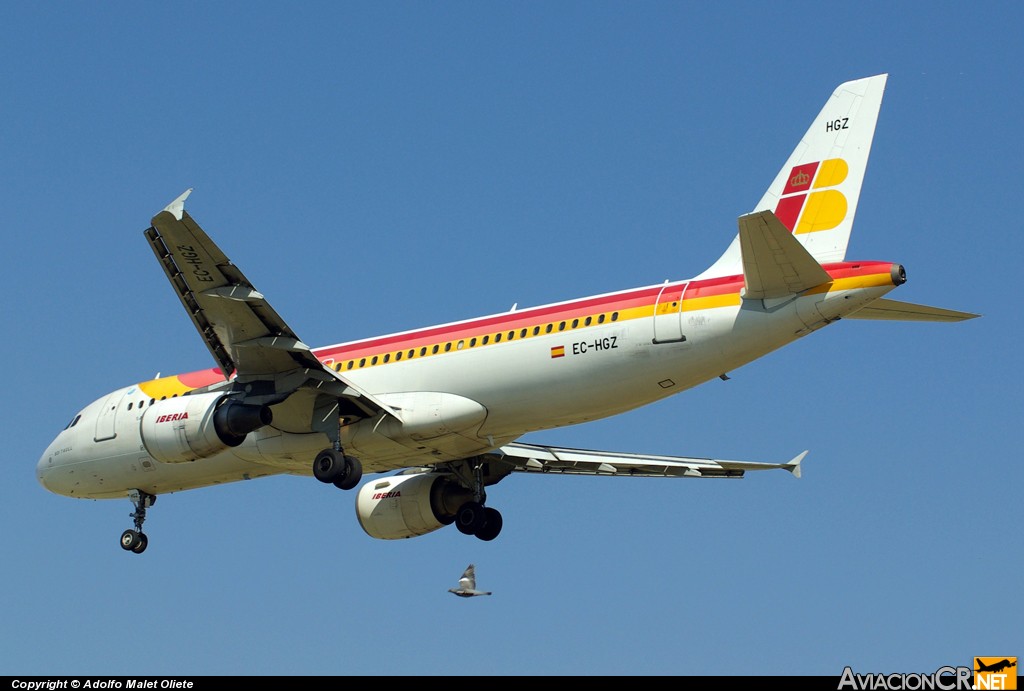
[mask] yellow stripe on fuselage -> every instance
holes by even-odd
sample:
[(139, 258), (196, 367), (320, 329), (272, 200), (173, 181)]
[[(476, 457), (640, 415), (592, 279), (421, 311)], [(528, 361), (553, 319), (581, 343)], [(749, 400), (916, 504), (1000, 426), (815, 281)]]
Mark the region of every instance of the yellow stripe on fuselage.
[(194, 389), (183, 384), (177, 376), (159, 378), (138, 384), (139, 389), (148, 397), (155, 400), (161, 400), (184, 394)]
[[(432, 353), (432, 346), (419, 345), (414, 348), (388, 348), (375, 353), (366, 351), (357, 358), (342, 358), (328, 361), (336, 371), (345, 372), (439, 355), (507, 343), (512, 341), (493, 340), (495, 334), (480, 334), (481, 341), (470, 346), (466, 338), (457, 339), (457, 343), (468, 343), (464, 348), (455, 347), (456, 341), (439, 341), (438, 353)], [(806, 294), (823, 294), (833, 291), (837, 291), (889, 286), (893, 283), (890, 274), (886, 272), (836, 279), (811, 290)], [(147, 397), (158, 400), (182, 395), (196, 389), (186, 385), (176, 375), (139, 383), (139, 387)], [(685, 297), (678, 311), (685, 312), (736, 306), (742, 304), (739, 291), (701, 297)], [(655, 308), (659, 314), (674, 312), (671, 302), (660, 305), (649, 304), (616, 310), (616, 319), (579, 326), (579, 329), (593, 328), (631, 320), (651, 318)], [(563, 331), (542, 329), (539, 333), (533, 334), (533, 326), (515, 328), (529, 331), (527, 335), (515, 338), (525, 340), (539, 336), (552, 336), (578, 330), (577, 328), (567, 328)], [(560, 322), (554, 321), (540, 326), (556, 326)], [(484, 335), (490, 336), (488, 344), (481, 342)], [(395, 355), (412, 352), (404, 358)], [(453, 346), (446, 350), (445, 344)], [(385, 362), (384, 356), (389, 356)]]

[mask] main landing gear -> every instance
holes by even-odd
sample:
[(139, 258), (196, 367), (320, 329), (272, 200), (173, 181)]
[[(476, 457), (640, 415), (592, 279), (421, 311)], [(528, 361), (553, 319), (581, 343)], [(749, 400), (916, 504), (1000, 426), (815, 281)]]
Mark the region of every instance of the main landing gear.
[(313, 474), (320, 481), (329, 484), (333, 484), (340, 489), (345, 490), (352, 489), (357, 486), (362, 477), (362, 467), (360, 461), (356, 458), (345, 454), (339, 449), (332, 448), (321, 451), (316, 457), (313, 464)]
[(473, 499), (463, 504), (456, 512), (455, 521), (456, 527), (461, 533), (475, 536), (482, 541), (490, 541), (496, 538), (502, 529), (503, 522), (501, 514), (495, 509), (485, 506), (486, 494), (484, 487), (482, 472), (482, 466), (478, 460), (471, 468), (473, 475), (472, 481), (466, 483), (472, 490), (474, 495)]
[(134, 521), (135, 529), (130, 529), (123, 532), (120, 541), (121, 546), (124, 550), (139, 554), (145, 551), (148, 545), (148, 538), (141, 530), (146, 517), (146, 509), (154, 505), (157, 497), (139, 490), (131, 490), (128, 494), (129, 499), (134, 503), (135, 511), (129, 515)]
[(467, 535), (475, 535), (479, 540), (488, 541), (495, 539), (501, 531), (503, 521), (500, 513), (495, 509), (488, 507), (477, 501), (470, 501), (460, 507), (456, 514), (455, 523), (460, 532)]

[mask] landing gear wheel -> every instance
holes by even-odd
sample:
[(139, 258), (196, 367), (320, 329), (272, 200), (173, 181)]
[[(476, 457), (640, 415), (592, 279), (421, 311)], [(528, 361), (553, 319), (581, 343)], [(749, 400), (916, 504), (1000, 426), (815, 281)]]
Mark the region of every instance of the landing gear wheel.
[(343, 478), (345, 473), (345, 457), (340, 451), (333, 449), (325, 449), (318, 454), (315, 459), (313, 465), (313, 474), (319, 481), (330, 484)]
[(346, 472), (343, 478), (335, 480), (333, 484), (340, 489), (345, 490), (350, 490), (357, 486), (361, 479), (362, 475), (362, 470), (361, 463), (356, 457), (344, 456)]
[(341, 450), (325, 449), (318, 454), (313, 464), (313, 472), (315, 477), (322, 482), (332, 484), (341, 489), (346, 490), (354, 488), (360, 481), (362, 477), (362, 467), (360, 462), (357, 458), (345, 455)]
[(120, 539), (120, 543), (122, 548), (127, 551), (136, 551), (137, 545), (142, 544), (141, 533), (131, 529), (123, 531)]
[(147, 536), (143, 533), (137, 533), (137, 544), (130, 550), (136, 554), (140, 554), (145, 551), (148, 545), (148, 540)]
[(484, 507), (484, 514), (485, 519), (482, 527), (475, 532), (475, 536), (482, 541), (489, 541), (495, 539), (500, 532), (503, 524), (502, 516), (497, 510), (489, 507)]
[(464, 504), (457, 510), (455, 523), (458, 529), (461, 533), (468, 535), (474, 535), (483, 528), (486, 520), (486, 514), (485, 509), (481, 503), (471, 501)]

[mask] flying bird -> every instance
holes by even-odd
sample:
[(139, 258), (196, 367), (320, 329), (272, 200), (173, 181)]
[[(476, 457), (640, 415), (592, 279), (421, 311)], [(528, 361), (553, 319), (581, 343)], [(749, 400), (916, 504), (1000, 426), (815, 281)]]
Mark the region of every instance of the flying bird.
[(475, 565), (471, 563), (466, 569), (459, 580), (458, 588), (451, 588), (447, 591), (463, 598), (487, 595), (492, 595), (490, 591), (476, 590)]

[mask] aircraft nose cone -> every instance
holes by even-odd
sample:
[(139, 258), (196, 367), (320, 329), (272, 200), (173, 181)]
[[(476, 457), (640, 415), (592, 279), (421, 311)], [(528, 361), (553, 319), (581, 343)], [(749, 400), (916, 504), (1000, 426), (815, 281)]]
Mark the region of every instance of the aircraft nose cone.
[(39, 483), (46, 489), (50, 491), (54, 491), (51, 487), (47, 485), (47, 477), (52, 466), (51, 448), (49, 447), (39, 459), (36, 465), (36, 476)]
[(45, 468), (46, 460), (46, 456), (44, 455), (38, 460), (36, 467), (36, 475), (37, 479), (42, 486), (46, 488), (45, 478), (46, 472)]

